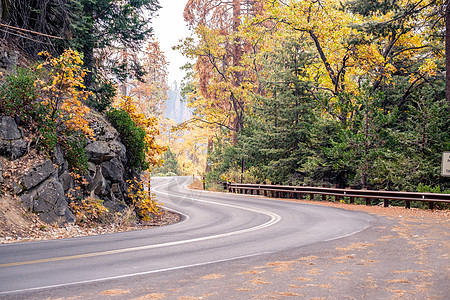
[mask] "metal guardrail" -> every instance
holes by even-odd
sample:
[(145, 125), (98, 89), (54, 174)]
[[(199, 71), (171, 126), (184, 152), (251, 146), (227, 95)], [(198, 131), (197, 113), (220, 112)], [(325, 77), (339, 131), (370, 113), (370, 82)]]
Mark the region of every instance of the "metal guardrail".
[(326, 196), (335, 196), (335, 201), (339, 202), (341, 197), (350, 197), (350, 203), (354, 203), (355, 198), (360, 198), (365, 199), (367, 205), (371, 205), (372, 199), (382, 199), (385, 207), (389, 207), (389, 200), (397, 200), (405, 202), (405, 208), (410, 208), (410, 201), (416, 201), (427, 202), (430, 209), (434, 209), (434, 202), (446, 203), (450, 203), (450, 194), (428, 193), (403, 192), (397, 191), (361, 190), (319, 187), (293, 186), (254, 184), (224, 183), (224, 188), (232, 193), (263, 195), (267, 197), (303, 199), (304, 195), (309, 195), (309, 200), (314, 200), (315, 195), (322, 195), (322, 200), (327, 201)]

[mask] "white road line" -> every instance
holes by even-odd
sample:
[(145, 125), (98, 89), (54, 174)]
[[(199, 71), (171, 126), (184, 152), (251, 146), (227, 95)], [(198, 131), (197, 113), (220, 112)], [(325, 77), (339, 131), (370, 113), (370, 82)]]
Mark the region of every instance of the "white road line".
[(205, 265), (225, 262), (240, 259), (253, 257), (270, 253), (272, 252), (262, 252), (249, 255), (242, 256), (238, 256), (230, 258), (199, 263), (168, 268), (161, 269), (142, 272), (128, 274), (89, 280), (73, 282), (46, 286), (40, 287), (23, 289), (0, 292), (0, 295), (8, 295), (27, 292), (43, 290), (47, 289), (58, 288), (76, 285), (83, 284), (87, 284), (106, 281), (111, 280), (127, 278), (136, 276), (153, 274), (157, 273), (170, 271), (177, 270), (199, 266), (203, 266)]

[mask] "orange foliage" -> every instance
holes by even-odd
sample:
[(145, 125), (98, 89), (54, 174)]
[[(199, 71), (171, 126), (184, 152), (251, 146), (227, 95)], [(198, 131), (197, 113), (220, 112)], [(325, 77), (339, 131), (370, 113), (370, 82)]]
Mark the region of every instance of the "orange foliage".
[[(150, 178), (148, 173), (142, 173), (140, 180), (136, 178), (132, 180), (127, 180), (129, 185), (128, 190), (128, 195), (132, 200), (135, 210), (140, 217), (145, 221), (149, 221), (152, 215), (160, 215), (159, 205), (164, 205), (157, 202), (154, 194), (151, 193), (150, 188)], [(146, 188), (143, 184), (147, 182), (148, 186)]]
[(37, 67), (37, 70), (45, 68), (48, 69), (48, 78), (46, 81), (42, 80), (37, 80), (35, 84), (41, 91), (42, 103), (50, 108), (51, 115), (47, 117), (58, 124), (64, 123), (70, 129), (79, 130), (92, 137), (93, 133), (92, 129), (88, 125), (88, 121), (83, 117), (89, 112), (89, 108), (82, 103), (86, 101), (91, 92), (84, 91), (83, 77), (86, 75), (86, 70), (82, 68), (83, 62), (79, 53), (70, 49), (65, 51), (62, 55), (56, 58), (51, 56), (48, 52), (41, 52), (40, 55), (45, 57), (45, 61)]
[(156, 141), (156, 136), (160, 134), (158, 127), (158, 119), (154, 117), (146, 117), (143, 113), (138, 110), (135, 100), (128, 96), (121, 96), (119, 100), (117, 107), (127, 112), (138, 127), (142, 128), (145, 131), (146, 135), (145, 141), (148, 147), (146, 155), (146, 159), (148, 163), (152, 166), (157, 166), (160, 162), (158, 156), (168, 149), (162, 146), (158, 145)]

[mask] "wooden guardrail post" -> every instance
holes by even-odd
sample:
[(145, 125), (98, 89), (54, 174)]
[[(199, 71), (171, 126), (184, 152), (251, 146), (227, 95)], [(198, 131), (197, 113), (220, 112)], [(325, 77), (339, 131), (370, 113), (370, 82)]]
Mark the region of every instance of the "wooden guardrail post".
[[(365, 198), (366, 205), (369, 206), (371, 205), (371, 199), (369, 198)], [(370, 190), (370, 188), (368, 187), (366, 187), (365, 190)]]
[[(354, 204), (355, 198), (356, 197), (349, 197), (349, 202), (350, 204)], [(352, 189), (352, 187), (349, 188)]]
[(406, 209), (410, 209), (410, 201), (405, 201), (405, 207)]
[[(335, 195), (335, 202), (340, 202), (340, 196), (339, 195)], [(337, 184), (336, 183), (335, 188), (339, 188), (339, 185)]]
[(430, 201), (429, 203), (428, 201), (428, 208), (430, 209), (434, 209), (434, 202)]
[(383, 206), (385, 207), (389, 207), (389, 199), (383, 199)]

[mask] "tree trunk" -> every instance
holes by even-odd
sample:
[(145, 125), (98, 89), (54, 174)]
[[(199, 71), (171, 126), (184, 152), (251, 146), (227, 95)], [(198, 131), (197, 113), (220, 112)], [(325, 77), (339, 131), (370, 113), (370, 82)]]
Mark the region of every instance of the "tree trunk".
[[(213, 141), (211, 137), (208, 138), (207, 149), (207, 157), (212, 153), (213, 149)], [(205, 169), (205, 173), (207, 173), (211, 171), (211, 167), (207, 158)]]
[[(237, 137), (239, 133), (242, 128), (242, 121), (243, 105), (242, 100), (236, 97), (234, 101), (231, 99), (232, 103), (236, 106), (236, 115), (234, 123), (233, 142), (235, 146), (237, 143)], [(232, 27), (233, 33), (237, 33), (240, 25), (241, 5), (240, 0), (233, 0), (233, 25)], [(233, 66), (239, 66), (241, 57), (242, 55), (241, 42), (240, 38), (235, 38), (233, 46)], [(242, 74), (238, 71), (234, 72), (233, 86), (238, 88), (241, 83), (241, 78)], [(230, 96), (233, 97), (233, 95)]]
[[(84, 57), (83, 58), (84, 66), (87, 70), (87, 73), (84, 79), (84, 84), (88, 90), (89, 89), (92, 88), (93, 84), (94, 59), (94, 42), (92, 38), (94, 30), (94, 23), (87, 23), (88, 28), (86, 33), (85, 33), (83, 38), (84, 40), (82, 49)], [(83, 9), (85, 16), (92, 17), (93, 14), (92, 7), (86, 4)]]
[(445, 43), (446, 63), (446, 99), (449, 104), (450, 102), (450, 9), (449, 2), (448, 0), (446, 1), (445, 12), (445, 25), (446, 29), (445, 36)]
[[(124, 65), (125, 63), (125, 74), (129, 73), (128, 72), (128, 53), (126, 49), (125, 49), (122, 54)], [(121, 90), (121, 92), (123, 96), (127, 96), (127, 81), (128, 77), (126, 74), (125, 77), (122, 83)]]

